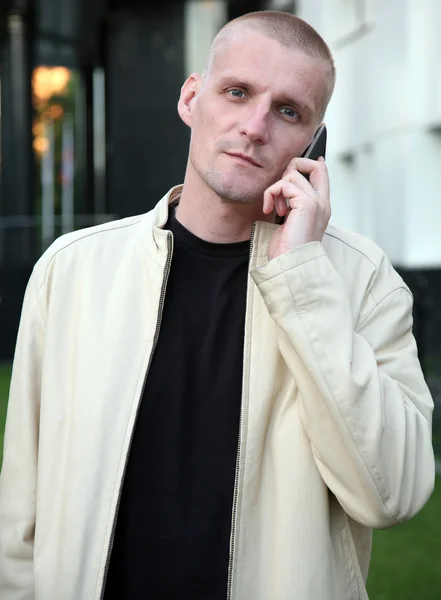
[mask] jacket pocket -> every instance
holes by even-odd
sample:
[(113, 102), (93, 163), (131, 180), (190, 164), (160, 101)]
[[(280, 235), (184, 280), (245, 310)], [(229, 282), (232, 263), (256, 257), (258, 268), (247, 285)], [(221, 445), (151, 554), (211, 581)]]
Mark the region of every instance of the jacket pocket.
[(368, 600), (368, 598), (364, 582), (360, 569), (356, 553), (351, 534), (348, 530), (348, 525), (341, 530), (341, 540), (343, 551), (343, 557), (345, 564), (347, 580), (347, 600)]

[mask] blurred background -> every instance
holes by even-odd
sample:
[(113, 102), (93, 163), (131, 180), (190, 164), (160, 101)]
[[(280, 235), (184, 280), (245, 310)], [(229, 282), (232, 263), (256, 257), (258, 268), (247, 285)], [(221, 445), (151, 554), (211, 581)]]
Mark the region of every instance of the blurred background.
[[(226, 21), (252, 10), (280, 9), (303, 17), (321, 33), (334, 52), (337, 68), (337, 88), (326, 117), (328, 129), (328, 162), (332, 185), (333, 222), (366, 235), (382, 246), (415, 295), (414, 329), (423, 368), (435, 400), (434, 446), (441, 455), (441, 65), (441, 0), (51, 0), (0, 0), (0, 365), (0, 441), (1, 447), (10, 371), (24, 290), (34, 262), (55, 238), (68, 231), (150, 210), (171, 186), (183, 180), (190, 135), (175, 111), (180, 88), (188, 73), (202, 70), (211, 41)], [(424, 511), (410, 523), (376, 535), (369, 586), (370, 598), (378, 600), (441, 600), (440, 485)]]

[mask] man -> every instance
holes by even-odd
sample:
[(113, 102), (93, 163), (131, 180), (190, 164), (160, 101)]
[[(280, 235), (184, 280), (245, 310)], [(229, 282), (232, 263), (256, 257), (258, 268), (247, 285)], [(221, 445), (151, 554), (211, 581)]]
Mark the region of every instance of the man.
[(411, 294), (380, 250), (368, 240), (328, 225), (330, 205), (326, 162), (299, 158), (320, 125), (334, 86), (334, 65), (327, 45), (309, 25), (286, 13), (266, 12), (247, 15), (226, 25), (214, 42), (204, 77), (193, 73), (183, 85), (178, 106), (180, 116), (191, 129), (189, 160), (183, 187), (174, 188), (150, 213), (67, 235), (56, 241), (35, 267), (25, 298), (12, 379), (0, 497), (0, 597), (5, 600), (174, 599), (187, 600), (351, 600), (364, 597), (373, 528), (387, 527), (411, 518), (424, 504), (433, 490), (434, 462), (431, 441), (432, 401), (423, 379), (412, 334)]

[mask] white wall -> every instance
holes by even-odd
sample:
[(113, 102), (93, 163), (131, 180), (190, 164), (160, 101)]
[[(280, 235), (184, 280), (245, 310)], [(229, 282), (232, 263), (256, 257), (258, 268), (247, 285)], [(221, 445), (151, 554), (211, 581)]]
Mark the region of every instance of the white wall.
[[(312, 24), (323, 36), (333, 50), (337, 68), (337, 87), (326, 116), (328, 131), (328, 148), (327, 159), (331, 177), (333, 220), (336, 224), (361, 232), (377, 242), (397, 266), (417, 267), (441, 266), (441, 0), (297, 0), (297, 14)], [(186, 72), (202, 71), (212, 39), (227, 19), (227, 0), (187, 0), (185, 5), (186, 41)], [(292, 0), (272, 0), (266, 3), (268, 8), (287, 7)]]
[(186, 77), (194, 72), (202, 73), (204, 69), (207, 56), (212, 42), (218, 32), (226, 22), (227, 18), (227, 4), (226, 0), (187, 0), (184, 5), (185, 31), (185, 65)]
[(326, 117), (329, 143), (328, 158), (332, 187), (333, 222), (358, 231), (374, 239), (397, 265), (412, 267), (441, 266), (441, 0), (299, 0), (297, 14), (308, 21), (322, 34), (333, 50), (337, 67), (337, 88)]

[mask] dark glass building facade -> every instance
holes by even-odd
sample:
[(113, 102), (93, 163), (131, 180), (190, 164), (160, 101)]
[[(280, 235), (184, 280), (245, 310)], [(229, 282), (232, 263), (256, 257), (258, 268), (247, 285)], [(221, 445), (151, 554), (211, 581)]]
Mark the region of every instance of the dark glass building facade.
[[(189, 3), (182, 0), (39, 0), (4, 0), (0, 4), (0, 136), (0, 362), (12, 359), (24, 290), (34, 263), (53, 240), (65, 232), (149, 210), (171, 186), (182, 181), (185, 169), (189, 135), (175, 110), (180, 88), (186, 76), (185, 47)], [(224, 21), (249, 11), (266, 8), (265, 3), (249, 0), (222, 2)], [(214, 11), (219, 2), (201, 2), (200, 10)], [(193, 14), (199, 7), (193, 1)]]

